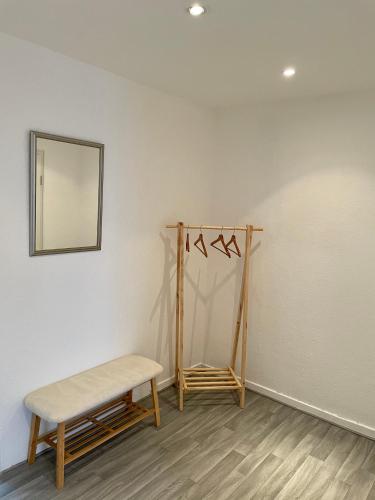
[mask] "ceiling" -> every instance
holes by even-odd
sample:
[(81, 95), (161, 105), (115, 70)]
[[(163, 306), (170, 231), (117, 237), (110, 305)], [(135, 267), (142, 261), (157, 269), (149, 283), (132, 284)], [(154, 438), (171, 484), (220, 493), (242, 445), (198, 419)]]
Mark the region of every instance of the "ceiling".
[[(188, 15), (186, 9), (190, 3), (185, 0), (0, 0), (0, 31), (25, 39), (163, 91), (214, 107), (224, 107), (248, 102), (285, 99), (364, 89), (375, 87), (375, 0), (201, 0), (209, 12), (197, 19)], [(281, 75), (282, 68), (295, 65), (297, 73), (293, 79), (285, 80)]]

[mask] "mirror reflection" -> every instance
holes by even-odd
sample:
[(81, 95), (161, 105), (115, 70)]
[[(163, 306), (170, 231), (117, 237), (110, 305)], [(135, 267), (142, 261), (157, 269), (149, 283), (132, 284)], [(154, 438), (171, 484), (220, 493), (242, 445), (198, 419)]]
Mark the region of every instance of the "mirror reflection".
[(71, 139), (32, 132), (32, 188), (31, 255), (72, 251), (95, 250), (100, 249), (101, 239), (101, 213), (103, 158), (103, 145), (75, 139)]

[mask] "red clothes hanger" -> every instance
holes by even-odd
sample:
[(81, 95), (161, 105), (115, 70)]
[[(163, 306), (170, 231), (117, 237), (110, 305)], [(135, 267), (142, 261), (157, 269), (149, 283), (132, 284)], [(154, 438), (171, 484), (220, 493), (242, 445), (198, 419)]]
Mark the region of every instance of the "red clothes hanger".
[[(237, 242), (235, 234), (235, 228), (231, 238), (226, 245), (226, 249), (230, 252), (234, 253), (235, 254), (239, 257), (241, 257), (241, 253), (238, 245)], [(234, 245), (234, 249), (228, 247), (231, 245)]]
[[(204, 241), (202, 231), (202, 229), (197, 239), (194, 243), (194, 245), (207, 259), (208, 255)], [(197, 246), (200, 245), (202, 246)]]
[[(229, 250), (226, 247), (226, 246), (222, 232), (223, 231), (223, 227), (221, 231), (221, 232), (216, 240), (215, 240), (211, 242), (211, 246), (228, 256), (230, 259), (231, 257)], [(220, 244), (222, 248), (221, 248), (218, 246), (215, 245), (219, 243)]]

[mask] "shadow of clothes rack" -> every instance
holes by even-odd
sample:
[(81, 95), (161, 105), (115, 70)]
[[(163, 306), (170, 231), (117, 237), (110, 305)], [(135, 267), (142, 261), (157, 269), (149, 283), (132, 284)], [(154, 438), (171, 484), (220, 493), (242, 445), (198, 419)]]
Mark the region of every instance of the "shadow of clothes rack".
[[(249, 285), (249, 268), (250, 254), (253, 232), (264, 230), (251, 225), (241, 226), (221, 226), (191, 225), (185, 226), (192, 229), (246, 231), (246, 239), (240, 296), (234, 334), (231, 358), (229, 366), (222, 368), (201, 367), (183, 368), (184, 330), (184, 231), (185, 225), (182, 221), (174, 225), (170, 224), (165, 227), (177, 229), (177, 270), (176, 303), (176, 349), (175, 372), (175, 381), (179, 391), (179, 410), (184, 411), (184, 394), (191, 391), (239, 391), (240, 408), (244, 408), (245, 402), (245, 388), (247, 353)], [(239, 339), (242, 325), (240, 371), (240, 376), (236, 375), (235, 370)]]

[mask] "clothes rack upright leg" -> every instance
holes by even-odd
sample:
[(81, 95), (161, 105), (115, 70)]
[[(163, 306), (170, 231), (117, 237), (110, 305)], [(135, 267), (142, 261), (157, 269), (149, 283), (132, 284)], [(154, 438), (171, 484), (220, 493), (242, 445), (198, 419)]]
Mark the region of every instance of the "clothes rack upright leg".
[(242, 388), (240, 395), (240, 407), (244, 409), (245, 403), (245, 389), (246, 375), (247, 353), (248, 320), (249, 296), (249, 264), (253, 230), (253, 226), (247, 225), (246, 238), (245, 258), (244, 267), (244, 283), (243, 306), (242, 329), (242, 338), (241, 361), (241, 369), (240, 376)]

